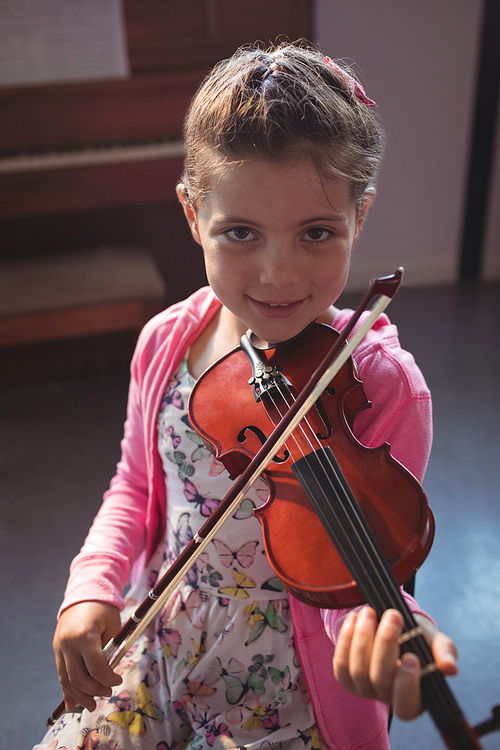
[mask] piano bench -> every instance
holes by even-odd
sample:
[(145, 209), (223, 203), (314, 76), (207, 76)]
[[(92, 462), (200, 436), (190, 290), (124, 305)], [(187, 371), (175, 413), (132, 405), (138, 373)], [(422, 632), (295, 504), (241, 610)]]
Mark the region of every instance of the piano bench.
[(22, 345), (125, 331), (139, 331), (149, 318), (164, 307), (166, 291), (165, 285), (150, 254), (145, 250), (133, 248), (101, 247), (95, 249), (43, 257), (0, 261), (0, 347), (14, 347)]

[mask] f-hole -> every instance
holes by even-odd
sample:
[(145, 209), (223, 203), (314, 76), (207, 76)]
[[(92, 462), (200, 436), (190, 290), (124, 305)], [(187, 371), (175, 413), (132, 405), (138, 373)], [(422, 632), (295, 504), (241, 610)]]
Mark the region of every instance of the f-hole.
[[(316, 400), (316, 407), (326, 429), (326, 436), (319, 433), (316, 435), (319, 440), (328, 440), (332, 436), (333, 432), (333, 428), (330, 419), (323, 403), (323, 394)], [(327, 386), (325, 391), (329, 396), (335, 395), (336, 391), (332, 386)]]
[[(263, 446), (267, 439), (266, 435), (258, 427), (251, 425), (243, 428), (238, 435), (238, 442), (244, 443), (246, 439), (246, 432), (249, 431), (255, 434), (260, 441)], [(282, 458), (277, 455), (273, 456), (273, 461), (277, 463), (281, 463), (286, 461), (289, 459), (290, 455), (289, 451), (286, 448)]]

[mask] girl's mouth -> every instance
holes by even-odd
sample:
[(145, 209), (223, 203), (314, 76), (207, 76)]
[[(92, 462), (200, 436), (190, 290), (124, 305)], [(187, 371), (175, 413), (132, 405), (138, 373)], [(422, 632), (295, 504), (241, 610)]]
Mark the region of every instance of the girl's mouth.
[(287, 302), (264, 302), (251, 298), (250, 298), (253, 304), (258, 311), (266, 317), (279, 318), (285, 318), (290, 316), (297, 312), (305, 300), (303, 299)]

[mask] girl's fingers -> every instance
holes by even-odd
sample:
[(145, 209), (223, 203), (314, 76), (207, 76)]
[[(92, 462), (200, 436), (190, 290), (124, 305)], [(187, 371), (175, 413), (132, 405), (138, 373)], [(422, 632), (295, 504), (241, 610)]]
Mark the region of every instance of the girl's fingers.
[(408, 652), (402, 655), (401, 663), (395, 677), (392, 703), (395, 715), (402, 720), (411, 720), (420, 714), (423, 709), (421, 700), (420, 685), (420, 675), (421, 671), (419, 659), (415, 654)]
[(373, 647), (378, 624), (375, 612), (371, 607), (364, 607), (359, 613), (356, 622), (352, 639), (351, 646), (349, 664), (349, 669), (352, 680), (356, 688), (357, 694), (363, 697), (376, 697), (373, 688), (370, 678), (370, 665)]
[(80, 690), (74, 683), (70, 677), (64, 660), (59, 660), (57, 664), (59, 678), (66, 710), (70, 711), (74, 709), (76, 705), (82, 706), (90, 711), (94, 710), (96, 706), (93, 696), (84, 691)]
[(70, 711), (75, 707), (75, 701), (67, 691), (65, 686), (69, 685), (69, 681), (67, 675), (65, 664), (63, 658), (56, 658), (56, 663), (59, 681), (61, 686), (65, 706), (65, 710)]
[[(418, 657), (412, 653), (405, 653), (400, 657), (399, 638), (403, 630), (404, 622), (401, 613), (396, 610), (386, 610), (378, 624), (374, 610), (369, 607), (365, 607), (358, 612), (350, 612), (342, 625), (336, 646), (333, 665), (336, 679), (344, 688), (361, 697), (374, 698), (393, 705), (396, 715), (403, 720), (412, 719), (422, 711), (420, 685), (421, 669)], [(451, 675), (457, 672), (457, 652), (453, 641), (439, 630), (427, 617), (415, 615), (433, 651), (438, 668), (445, 674)]]
[(120, 628), (120, 614), (117, 607), (102, 602), (82, 602), (71, 606), (61, 614), (54, 637), (54, 649), (57, 667), (66, 707), (71, 710), (75, 702), (91, 711), (97, 706), (93, 696), (108, 697), (112, 694), (112, 687), (121, 684), (122, 678), (111, 669), (103, 652), (103, 646)]
[(73, 659), (66, 664), (66, 672), (67, 676), (66, 680), (60, 679), (64, 697), (68, 694), (78, 704), (90, 711), (95, 710), (96, 706), (94, 696), (100, 694), (102, 687), (86, 673), (86, 669), (83, 660)]
[(358, 613), (352, 610), (346, 617), (342, 625), (335, 648), (333, 667), (335, 677), (341, 686), (351, 692), (355, 692), (355, 687), (349, 672), (350, 652), (354, 629)]
[(398, 640), (402, 632), (404, 623), (402, 615), (397, 610), (387, 610), (382, 617), (374, 639), (369, 671), (370, 681), (377, 699), (388, 703), (392, 701), (395, 676), (397, 672), (400, 650)]
[[(110, 697), (112, 693), (112, 687), (105, 683), (95, 677), (91, 667), (86, 660), (72, 661), (71, 670), (68, 666), (68, 676), (72, 685), (81, 692), (90, 696)], [(96, 704), (93, 700), (89, 703)], [(121, 678), (118, 679), (121, 683)], [(86, 707), (86, 704), (81, 704)]]
[(457, 649), (453, 641), (443, 633), (439, 632), (433, 643), (433, 652), (439, 668), (443, 673), (450, 676), (458, 674), (458, 662), (457, 664), (458, 654)]
[(444, 674), (449, 676), (457, 674), (458, 670), (458, 653), (455, 643), (444, 633), (438, 630), (427, 618), (421, 617), (417, 617), (419, 623), (423, 629), (427, 639), (431, 646), (434, 658), (438, 667)]
[[(102, 650), (102, 646), (100, 642), (93, 648), (82, 650), (81, 654), (86, 672), (101, 689), (106, 691), (106, 695), (111, 693), (111, 688), (122, 683), (122, 678), (112, 670)], [(99, 693), (92, 693), (95, 695), (105, 695), (100, 691)]]
[[(116, 685), (122, 683), (122, 678), (114, 673), (109, 666), (100, 648), (98, 654), (92, 654), (87, 663), (80, 653), (64, 655), (62, 659), (58, 660), (58, 669), (59, 677), (67, 710), (73, 708), (75, 702), (92, 712), (97, 707), (93, 696), (108, 697), (112, 694), (111, 685)], [(100, 662), (104, 660), (104, 665)]]
[(350, 612), (343, 623), (335, 649), (334, 664), (334, 673), (337, 680), (344, 688), (362, 697), (377, 697), (370, 682), (370, 661), (377, 625), (377, 619), (374, 610), (369, 607), (365, 607), (358, 612)]

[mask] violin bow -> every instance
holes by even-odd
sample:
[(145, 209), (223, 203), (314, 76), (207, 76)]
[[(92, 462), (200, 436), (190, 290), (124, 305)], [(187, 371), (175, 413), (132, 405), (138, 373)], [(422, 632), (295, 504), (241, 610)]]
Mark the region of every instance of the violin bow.
[[(360, 304), (330, 350), (302, 390), (295, 402), (245, 469), (235, 481), (232, 488), (155, 586), (118, 632), (104, 647), (103, 652), (111, 667), (115, 668), (163, 607), (168, 599), (181, 582), (189, 569), (213, 539), (225, 522), (234, 512), (250, 489), (314, 404), (391, 301), (402, 281), (404, 270), (400, 266), (394, 274), (377, 278), (372, 283)], [(46, 722), (51, 727), (65, 711), (63, 700)], [(373, 299), (379, 297), (364, 320), (348, 341), (349, 336)]]

